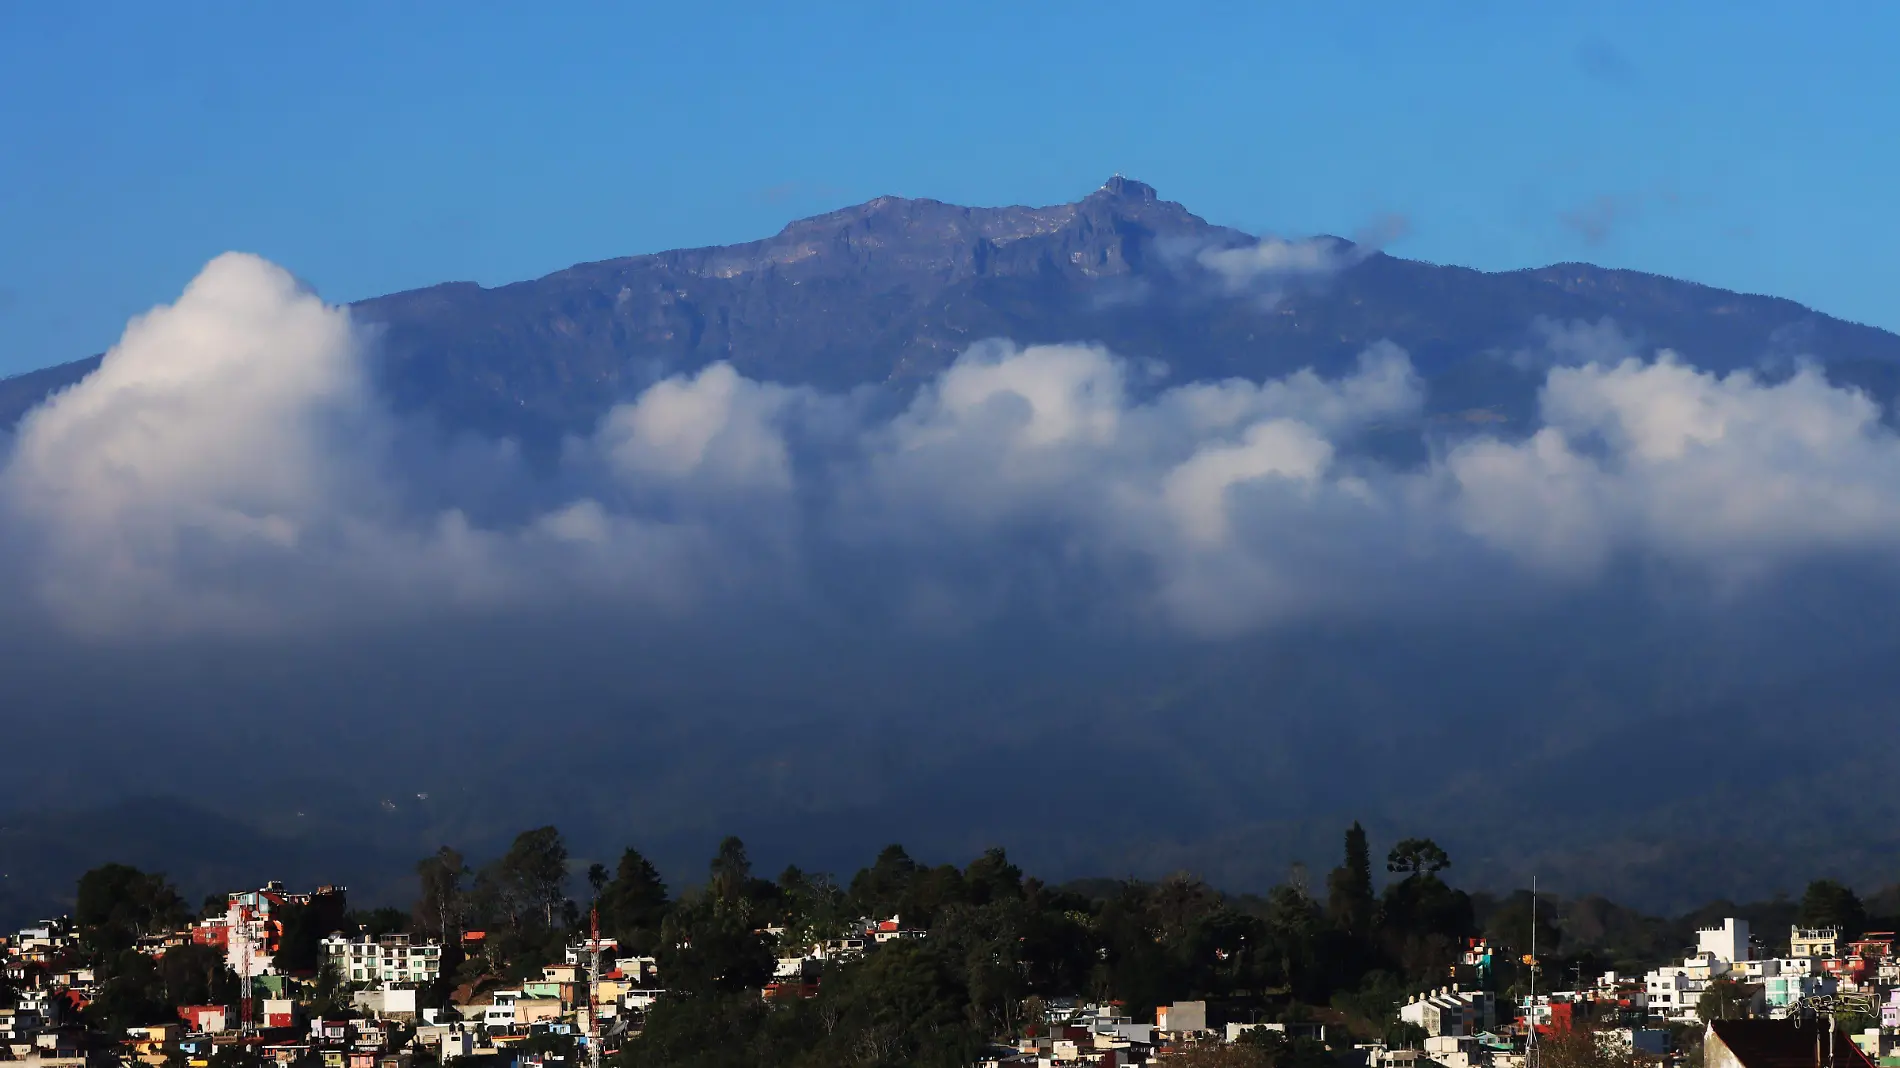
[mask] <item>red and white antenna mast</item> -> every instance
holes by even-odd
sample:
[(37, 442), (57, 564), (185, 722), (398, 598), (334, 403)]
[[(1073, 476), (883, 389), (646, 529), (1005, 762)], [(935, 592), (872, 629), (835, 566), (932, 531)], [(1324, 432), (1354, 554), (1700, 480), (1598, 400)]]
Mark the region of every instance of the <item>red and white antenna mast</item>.
[(233, 906), (236, 922), (228, 925), (227, 939), (238, 958), (238, 971), (240, 979), (240, 997), (239, 1030), (241, 1035), (249, 1035), (252, 1031), (252, 1011), (253, 989), (252, 971), (254, 951), (249, 909), (241, 904)]
[(598, 919), (598, 908), (597, 903), (590, 909), (589, 1011), (589, 1050), (590, 1068), (600, 1068), (601, 1057), (599, 1015), (600, 975), (600, 941)]

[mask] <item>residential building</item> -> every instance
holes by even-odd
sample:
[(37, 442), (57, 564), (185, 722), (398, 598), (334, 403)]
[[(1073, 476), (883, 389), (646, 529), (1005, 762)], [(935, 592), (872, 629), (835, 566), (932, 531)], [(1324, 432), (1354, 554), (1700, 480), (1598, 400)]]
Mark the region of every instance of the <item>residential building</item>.
[(198, 1005), (200, 1006), (180, 1006), (177, 1011), (184, 1024), (194, 1033), (214, 1033), (228, 1030), (230, 1025), (230, 1011), (224, 1006)]
[(127, 1029), (126, 1049), (131, 1059), (154, 1068), (162, 1068), (177, 1049), (178, 1043), (183, 1034), (183, 1025), (178, 1023), (131, 1027)]
[(1873, 1027), (1851, 1036), (1851, 1041), (1870, 1059), (1878, 1061), (1892, 1056), (1896, 1047), (1896, 1037), (1878, 1027)]
[(1750, 926), (1746, 920), (1731, 917), (1725, 919), (1722, 925), (1699, 929), (1697, 933), (1697, 954), (1711, 956), (1727, 965), (1750, 959), (1752, 955), (1750, 947)]
[(262, 1000), (262, 1012), (257, 1022), (268, 1029), (289, 1028), (297, 1026), (297, 1020), (300, 1015), (299, 1006), (294, 1000), (285, 998), (270, 998)]
[(1156, 1011), (1156, 1028), (1158, 1032), (1180, 1035), (1204, 1032), (1209, 1030), (1207, 1022), (1207, 1007), (1205, 1001), (1188, 1001), (1158, 1007)]
[(1430, 1057), (1431, 1062), (1444, 1068), (1481, 1068), (1488, 1063), (1488, 1053), (1480, 1045), (1476, 1037), (1469, 1035), (1440, 1035), (1426, 1038), (1423, 1043), (1424, 1050)]
[(1703, 1068), (1788, 1068), (1795, 1065), (1826, 1064), (1838, 1068), (1874, 1068), (1873, 1062), (1843, 1033), (1837, 1034), (1828, 1028), (1802, 1024), (1792, 1020), (1749, 1019), (1745, 1020), (1718, 1020), (1708, 1024), (1703, 1043)]
[(1622, 1028), (1598, 1032), (1598, 1040), (1601, 1046), (1611, 1052), (1636, 1053), (1659, 1057), (1665, 1056), (1669, 1052), (1670, 1034), (1667, 1030), (1651, 1028)]
[(321, 946), (326, 966), (332, 967), (341, 978), (352, 983), (381, 984), (425, 984), (435, 981), (440, 975), (442, 947), (437, 941), (415, 943), (405, 934), (391, 934), (373, 938), (363, 933), (352, 939), (337, 933), (322, 939)]
[(324, 885), (308, 893), (289, 892), (281, 882), (273, 881), (258, 889), (228, 893), (226, 913), (204, 920), (191, 928), (191, 941), (226, 951), (227, 966), (240, 975), (274, 975), (274, 957), (281, 947), (283, 929), (282, 914), (286, 905), (314, 909), (321, 913), (317, 923), (340, 922), (346, 910), (346, 887)]
[(1764, 979), (1762, 987), (1764, 1003), (1769, 1014), (1778, 1017), (1784, 1015), (1790, 1007), (1807, 997), (1836, 993), (1838, 982), (1836, 978), (1828, 975), (1802, 974), (1790, 971)]
[(385, 1019), (411, 1023), (417, 1018), (417, 991), (413, 988), (385, 988), (357, 991), (352, 998), (352, 1006), (379, 1020)]
[(1693, 1018), (1695, 1006), (1707, 984), (1707, 979), (1694, 979), (1687, 968), (1665, 968), (1646, 973), (1644, 981), (1647, 1006), (1650, 1012), (1668, 1019), (1685, 1020)]
[(1791, 943), (1789, 957), (1834, 958), (1841, 956), (1843, 941), (1839, 928), (1802, 928), (1794, 925), (1791, 929)]
[[(588, 940), (565, 946), (564, 955), (564, 963), (584, 968), (590, 963), (591, 949)], [(600, 954), (604, 962), (612, 960), (619, 949), (617, 940), (611, 937), (602, 937), (598, 942)]]
[(1466, 991), (1448, 987), (1425, 994), (1413, 996), (1400, 1010), (1401, 1019), (1425, 1030), (1428, 1036), (1456, 1035), (1472, 1035), (1481, 1030), (1491, 1030), (1495, 1025), (1496, 1010), (1494, 996), (1488, 991)]
[(881, 944), (894, 941), (924, 939), (927, 935), (927, 931), (917, 928), (903, 926), (899, 916), (893, 915), (890, 919), (881, 921), (867, 927), (867, 933), (876, 943)]
[(630, 989), (620, 996), (620, 1007), (633, 1012), (645, 1012), (667, 992), (662, 988), (650, 988)]

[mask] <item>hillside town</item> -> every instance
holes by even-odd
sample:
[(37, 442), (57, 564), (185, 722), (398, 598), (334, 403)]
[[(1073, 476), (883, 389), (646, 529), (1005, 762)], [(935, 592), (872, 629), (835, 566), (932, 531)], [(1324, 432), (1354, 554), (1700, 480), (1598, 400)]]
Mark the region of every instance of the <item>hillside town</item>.
[[(423, 893), (412, 910), (351, 911), (342, 885), (295, 891), (278, 882), (212, 897), (196, 917), (156, 924), (183, 904), (161, 877), (112, 864), (82, 878), (76, 914), (46, 919), (1, 938), (0, 1059), (30, 1068), (293, 1066), (304, 1068), (407, 1068), (424, 1063), (531, 1066), (667, 1063), (665, 1034), (708, 1005), (747, 1006), (748, 1020), (811, 1018), (821, 1030), (854, 1015), (854, 1000), (906, 996), (913, 1017), (937, 1011), (920, 992), (967, 1002), (956, 1056), (905, 1042), (890, 1020), (866, 1030), (856, 1063), (954, 1063), (1000, 1068), (1220, 1063), (1352, 1068), (1535, 1068), (1542, 1064), (1789, 1068), (1787, 1049), (1820, 1068), (1900, 1068), (1900, 960), (1894, 932), (1811, 925), (1759, 932), (1734, 915), (1696, 930), (1694, 946), (1643, 971), (1565, 969), (1478, 933), (1458, 938), (1449, 957), (1380, 1002), (1349, 992), (1320, 1003), (1303, 991), (1328, 960), (1241, 960), (1257, 952), (1243, 923), (1226, 939), (1215, 932), (1240, 914), (1192, 881), (1117, 888), (1161, 904), (1153, 942), (1168, 942), (1166, 910), (1201, 910), (1195, 942), (1212, 969), (1196, 980), (1160, 954), (1135, 963), (1150, 975), (1102, 967), (1117, 950), (1112, 934), (1079, 942), (1083, 981), (1066, 991), (1047, 982), (1062, 972), (1028, 949), (993, 970), (994, 942), (969, 955), (967, 926), (1052, 894), (993, 851), (965, 868), (922, 868), (893, 846), (844, 891), (792, 869), (775, 884), (752, 878), (737, 839), (728, 839), (706, 885), (653, 913), (667, 898), (649, 864), (630, 849), (616, 873), (590, 868), (591, 902), (518, 899), (487, 918), (509, 917), (506, 927), (455, 923), (484, 914), (472, 899), (509, 873), (500, 861), (464, 892), (460, 857), (446, 850), (419, 865)], [(1438, 894), (1447, 857), (1426, 839), (1395, 847), (1387, 870), (1401, 874), (1374, 911), (1353, 915), (1364, 835), (1355, 826), (1329, 895), (1343, 936), (1358, 922), (1397, 923), (1405, 886)], [(1328, 914), (1296, 888), (1280, 888), (1255, 936), (1270, 936), (1288, 908), (1308, 909), (1302, 923)], [(878, 899), (925, 903), (931, 923), (904, 914), (846, 916), (838, 908)], [(1118, 923), (1115, 901), (1059, 913), (1078, 929)], [(970, 965), (960, 984), (915, 970), (936, 966), (953, 941)], [(551, 827), (512, 858), (565, 858)], [(1202, 996), (1143, 999), (1167, 975)], [(1320, 937), (1304, 949), (1364, 954), (1348, 937)], [(1055, 933), (1029, 918), (1015, 942), (1051, 941)], [(720, 1043), (726, 1036), (701, 1032), (687, 1042)], [(537, 918), (546, 940), (523, 939)], [(1361, 990), (1393, 978), (1373, 970)], [(770, 1063), (750, 1056), (703, 1063)]]

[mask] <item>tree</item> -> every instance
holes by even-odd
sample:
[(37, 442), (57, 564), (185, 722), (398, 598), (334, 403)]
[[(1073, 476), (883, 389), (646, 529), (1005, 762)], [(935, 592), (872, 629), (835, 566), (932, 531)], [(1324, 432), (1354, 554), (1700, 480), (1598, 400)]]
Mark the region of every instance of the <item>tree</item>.
[(281, 925), (277, 951), (273, 956), (273, 968), (281, 974), (298, 975), (313, 975), (318, 971), (322, 955), (321, 942), (324, 936), (343, 928), (345, 921), (344, 902), (340, 895), (317, 895), (307, 904), (281, 904), (273, 914)]
[(1336, 927), (1350, 935), (1362, 937), (1369, 933), (1375, 905), (1372, 881), (1370, 854), (1367, 835), (1357, 820), (1344, 834), (1344, 863), (1328, 876), (1328, 916)]
[(1409, 838), (1401, 841), (1390, 851), (1387, 861), (1387, 870), (1392, 873), (1403, 873), (1409, 876), (1433, 875), (1449, 867), (1451, 862), (1445, 851), (1430, 838)]
[(418, 862), (416, 869), (421, 891), (413, 910), (413, 917), (418, 929), (439, 938), (445, 943), (454, 942), (459, 934), (465, 908), (465, 898), (462, 881), (470, 873), (462, 854), (445, 844), (435, 853)]
[(347, 987), (341, 974), (333, 962), (327, 961), (321, 966), (311, 997), (311, 1011), (318, 1016), (329, 1017), (341, 1013), (347, 1004)]
[(407, 932), (410, 928), (411, 916), (399, 908), (384, 906), (368, 910), (353, 910), (345, 915), (343, 924), (346, 928), (360, 930), (374, 938), (387, 934)]
[[(1518, 890), (1501, 902), (1487, 919), (1484, 934), (1495, 947), (1510, 950), (1513, 957), (1529, 952), (1534, 945), (1539, 954), (1547, 956), (1555, 952), (1561, 942), (1562, 932), (1555, 922), (1555, 912), (1547, 898), (1541, 896), (1534, 909), (1530, 890)], [(1535, 928), (1533, 937), (1533, 914), (1535, 918)]]
[(635, 849), (629, 848), (624, 851), (612, 878), (600, 892), (598, 899), (602, 926), (626, 950), (646, 949), (659, 928), (668, 904), (668, 890), (654, 866)]
[(991, 848), (967, 866), (964, 873), (968, 899), (971, 903), (979, 905), (1020, 897), (1022, 892), (1022, 871), (1010, 862), (1003, 848)]
[(1315, 939), (1320, 925), (1317, 905), (1296, 885), (1281, 884), (1269, 893), (1266, 922), (1276, 948), (1278, 971), (1282, 983), (1304, 993), (1315, 970), (1311, 967), (1316, 955)]
[(709, 888), (715, 900), (726, 906), (733, 906), (741, 901), (751, 877), (751, 866), (742, 840), (735, 836), (728, 836), (722, 840), (710, 865)]
[(510, 893), (524, 911), (541, 913), (546, 927), (553, 928), (555, 911), (563, 901), (567, 874), (568, 851), (558, 829), (546, 826), (519, 834), (499, 863), (500, 872)]
[(1388, 871), (1406, 873), (1406, 878), (1386, 885), (1381, 904), (1379, 922), (1383, 952), (1415, 981), (1440, 974), (1458, 959), (1462, 939), (1475, 932), (1474, 909), (1469, 895), (1448, 886), (1437, 874), (1451, 865), (1445, 851), (1429, 839), (1408, 839), (1399, 843), (1388, 856)]
[(1852, 937), (1860, 933), (1866, 920), (1865, 908), (1857, 895), (1849, 888), (1835, 880), (1821, 879), (1810, 883), (1804, 893), (1797, 915), (1797, 921), (1801, 926), (1814, 928), (1831, 927), (1839, 929), (1845, 936)]
[(221, 1004), (237, 993), (238, 978), (227, 966), (224, 954), (214, 947), (193, 943), (169, 949), (156, 961), (167, 1005)]
[(871, 867), (860, 871), (851, 881), (849, 892), (855, 906), (862, 915), (885, 916), (901, 911), (919, 867), (900, 844), (891, 844), (882, 850)]
[(774, 960), (770, 946), (741, 913), (707, 900), (694, 909), (678, 909), (669, 914), (661, 930), (657, 954), (668, 991), (691, 996), (709, 996), (746, 991), (754, 994), (772, 975)]
[(1323, 1043), (1309, 1037), (1290, 1037), (1283, 1031), (1259, 1027), (1242, 1032), (1237, 1044), (1260, 1052), (1270, 1068), (1336, 1068), (1337, 1063)]
[(954, 969), (934, 947), (917, 943), (895, 943), (827, 978), (819, 993), (820, 1008), (834, 1013), (837, 1022), (827, 1035), (814, 1063), (835, 1064), (851, 1063), (887, 1065), (967, 1065), (975, 1059), (982, 1037), (969, 1023), (964, 1011), (968, 997)]
[(1541, 1068), (1648, 1068), (1659, 1063), (1657, 1059), (1634, 1051), (1630, 1046), (1610, 1040), (1610, 1036), (1601, 1033), (1587, 1026), (1574, 1026), (1568, 1030), (1554, 1033), (1539, 1042)]
[(95, 995), (85, 1010), (86, 1018), (95, 1026), (122, 1034), (126, 1027), (163, 1022), (176, 1016), (165, 998), (165, 987), (156, 962), (149, 956), (133, 948), (125, 948), (114, 953), (101, 970), (104, 974)]
[(95, 953), (113, 953), (133, 946), (140, 936), (178, 927), (188, 918), (188, 906), (161, 873), (147, 873), (129, 865), (110, 863), (83, 873), (77, 885), (74, 919), (82, 944)]
[(1755, 989), (1722, 976), (1711, 981), (1697, 1001), (1697, 1014), (1703, 1021), (1737, 1019), (1747, 1017)]

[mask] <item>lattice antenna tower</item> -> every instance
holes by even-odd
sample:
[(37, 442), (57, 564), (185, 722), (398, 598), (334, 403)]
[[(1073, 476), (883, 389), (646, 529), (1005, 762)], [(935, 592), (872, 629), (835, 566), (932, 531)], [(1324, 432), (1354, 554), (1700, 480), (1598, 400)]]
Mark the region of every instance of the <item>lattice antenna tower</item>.
[(600, 1068), (601, 1058), (600, 1019), (600, 940), (597, 903), (590, 909), (589, 1008), (589, 1052), (590, 1068)]

